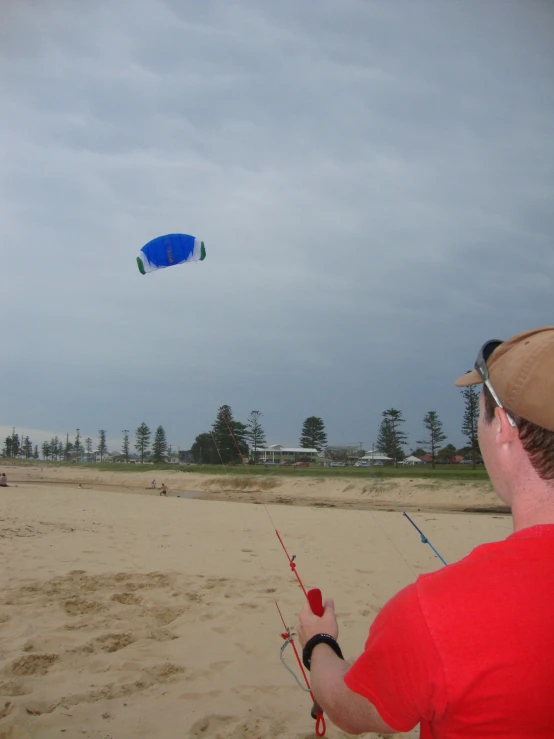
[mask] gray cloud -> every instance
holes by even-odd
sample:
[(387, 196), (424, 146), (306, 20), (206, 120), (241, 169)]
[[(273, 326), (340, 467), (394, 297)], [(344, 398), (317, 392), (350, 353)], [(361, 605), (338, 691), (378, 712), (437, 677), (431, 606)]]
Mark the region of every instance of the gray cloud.
[[(324, 417), (331, 442), (374, 441), (381, 411), (392, 405), (404, 409), (411, 443), (422, 436), (421, 417), (432, 407), (439, 412), (454, 443), (460, 443), (461, 401), (451, 381), (471, 365), (478, 346), (489, 336), (505, 337), (531, 326), (552, 323), (553, 230), (554, 13), (549, 3), (493, 2), (314, 2), (233, 0), (205, 3), (149, 0), (89, 3), (77, 12), (71, 1), (11, 3), (0, 26), (2, 184), (4, 357), (2, 423), (36, 429), (108, 429), (111, 437), (142, 422), (165, 425), (173, 442), (185, 447), (212, 422), (218, 404), (229, 403), (242, 420), (253, 407), (263, 411), (269, 440), (296, 443), (303, 417), (314, 414)], [(174, 231), (200, 234), (209, 249), (206, 262), (141, 277), (133, 264), (140, 246), (156, 235)]]

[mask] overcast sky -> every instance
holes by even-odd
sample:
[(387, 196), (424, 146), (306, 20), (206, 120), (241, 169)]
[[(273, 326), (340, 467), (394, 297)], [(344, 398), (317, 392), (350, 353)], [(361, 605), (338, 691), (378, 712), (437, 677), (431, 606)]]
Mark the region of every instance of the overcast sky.
[[(120, 446), (120, 430), (163, 424), (174, 447), (189, 448), (198, 433), (209, 430), (219, 405), (227, 403), (242, 422), (253, 408), (262, 411), (268, 442), (297, 445), (303, 420), (312, 414), (324, 418), (330, 444), (374, 443), (383, 409), (403, 410), (411, 449), (423, 435), (422, 417), (436, 409), (451, 442), (461, 446), (462, 398), (452, 381), (472, 366), (481, 343), (536, 326), (553, 324), (554, 226), (554, 4), (548, 0), (467, 0), (455, 4), (432, 0), (104, 0), (5, 0), (0, 8), (1, 290), (0, 434), (15, 426), (38, 443), (54, 434), (94, 436), (104, 427), (113, 452)], [(207, 260), (141, 276), (134, 260), (142, 245), (156, 236), (173, 232), (191, 233), (205, 240)]]

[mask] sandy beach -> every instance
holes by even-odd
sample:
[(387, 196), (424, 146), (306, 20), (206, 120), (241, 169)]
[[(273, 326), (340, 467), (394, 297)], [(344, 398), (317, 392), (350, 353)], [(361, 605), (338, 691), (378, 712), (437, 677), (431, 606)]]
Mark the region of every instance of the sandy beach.
[[(271, 524), (277, 527), (307, 587), (321, 587), (325, 596), (334, 596), (341, 630), (340, 643), (348, 660), (360, 654), (371, 620), (390, 596), (419, 575), (442, 566), (399, 511), (405, 508), (449, 563), (459, 559), (480, 543), (505, 538), (511, 531), (511, 522), (487, 484), (439, 484), (421, 479), (388, 481), (382, 486), (367, 480), (292, 478), (227, 478), (169, 471), (158, 478), (170, 487), (167, 500), (148, 488), (153, 472), (123, 473), (38, 465), (31, 467), (4, 467), (10, 486), (0, 492), (0, 553), (2, 573), (0, 607), (0, 739), (92, 737), (106, 739), (206, 737), (212, 739), (287, 737), (297, 739), (315, 736), (310, 701), (279, 661), (283, 627), (275, 603), (276, 599), (288, 625), (294, 627), (303, 599)], [(290, 667), (297, 668), (290, 646), (284, 654)], [(328, 737), (348, 736), (328, 724)], [(405, 737), (419, 736), (416, 729)]]

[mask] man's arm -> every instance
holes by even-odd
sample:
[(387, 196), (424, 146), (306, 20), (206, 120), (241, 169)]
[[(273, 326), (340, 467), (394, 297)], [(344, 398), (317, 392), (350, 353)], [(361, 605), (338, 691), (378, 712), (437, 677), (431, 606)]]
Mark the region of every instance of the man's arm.
[(335, 725), (344, 731), (351, 734), (359, 734), (369, 732), (380, 732), (386, 734), (395, 734), (396, 730), (387, 725), (380, 716), (375, 707), (364, 697), (350, 690), (344, 683), (344, 676), (350, 668), (350, 664), (340, 659), (328, 645), (321, 643), (314, 647), (311, 658), (311, 680), (312, 692), (321, 707)]

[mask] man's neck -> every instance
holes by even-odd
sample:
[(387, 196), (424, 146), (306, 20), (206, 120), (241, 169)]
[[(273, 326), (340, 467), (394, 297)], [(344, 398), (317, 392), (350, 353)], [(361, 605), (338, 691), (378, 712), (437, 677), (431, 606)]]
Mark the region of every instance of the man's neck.
[(512, 509), (512, 514), (515, 532), (537, 525), (554, 524), (554, 490), (552, 492), (549, 500), (532, 500), (526, 499), (513, 501)]

